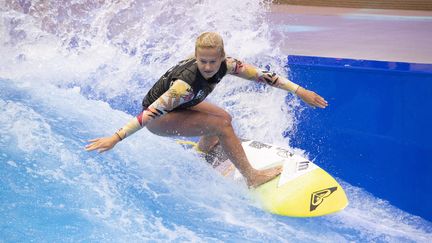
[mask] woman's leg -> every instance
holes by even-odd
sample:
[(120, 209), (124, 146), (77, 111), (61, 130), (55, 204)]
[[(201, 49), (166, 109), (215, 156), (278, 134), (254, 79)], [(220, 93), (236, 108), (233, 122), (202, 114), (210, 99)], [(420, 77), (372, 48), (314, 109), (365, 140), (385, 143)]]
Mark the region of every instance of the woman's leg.
[(281, 166), (265, 170), (255, 170), (248, 161), (240, 141), (235, 134), (230, 121), (221, 116), (192, 109), (186, 109), (171, 112), (148, 123), (147, 128), (153, 133), (163, 136), (195, 136), (216, 137), (231, 160), (243, 175), (246, 178), (248, 186), (254, 187), (264, 183), (273, 178), (281, 172)]
[[(202, 102), (195, 106), (190, 108), (192, 110), (198, 111), (214, 115), (219, 117), (227, 122), (231, 124), (232, 118), (230, 114), (223, 109), (215, 105), (205, 101)], [(219, 140), (218, 136), (201, 136), (198, 145), (199, 150), (205, 152), (205, 153), (210, 151), (219, 141)]]

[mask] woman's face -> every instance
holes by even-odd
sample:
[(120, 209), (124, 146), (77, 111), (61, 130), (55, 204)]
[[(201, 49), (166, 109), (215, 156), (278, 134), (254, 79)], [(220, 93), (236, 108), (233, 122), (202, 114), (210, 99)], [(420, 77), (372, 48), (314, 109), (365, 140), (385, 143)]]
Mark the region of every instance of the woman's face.
[(220, 66), (224, 59), (219, 51), (215, 48), (197, 48), (195, 55), (196, 55), (197, 63), (198, 68), (200, 72), (205, 79), (209, 79), (210, 78), (217, 73), (220, 67)]

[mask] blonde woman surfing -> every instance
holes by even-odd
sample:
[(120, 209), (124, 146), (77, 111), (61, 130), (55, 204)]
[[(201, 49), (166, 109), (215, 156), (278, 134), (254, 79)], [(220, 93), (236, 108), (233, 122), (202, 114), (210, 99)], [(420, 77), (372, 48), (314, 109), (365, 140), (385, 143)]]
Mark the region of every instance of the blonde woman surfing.
[(249, 187), (256, 187), (272, 179), (282, 172), (281, 166), (263, 170), (256, 170), (250, 164), (238, 138), (235, 133), (231, 123), (231, 116), (221, 108), (204, 100), (227, 73), (246, 79), (266, 83), (270, 85), (296, 94), (305, 102), (314, 107), (325, 108), (328, 104), (322, 97), (315, 93), (305, 89), (285, 78), (274, 73), (262, 70), (251, 65), (243, 63), (237, 59), (225, 56), (223, 40), (219, 34), (212, 32), (204, 32), (196, 40), (194, 57), (182, 61), (167, 71), (154, 85), (149, 91), (143, 100), (143, 111), (110, 137), (92, 139), (86, 147), (87, 151), (95, 150), (102, 152), (112, 149), (117, 143), (144, 127), (155, 134), (163, 136), (184, 136), (188, 137), (201, 136), (198, 147), (201, 151), (207, 152), (219, 142), (225, 152), (246, 180)]

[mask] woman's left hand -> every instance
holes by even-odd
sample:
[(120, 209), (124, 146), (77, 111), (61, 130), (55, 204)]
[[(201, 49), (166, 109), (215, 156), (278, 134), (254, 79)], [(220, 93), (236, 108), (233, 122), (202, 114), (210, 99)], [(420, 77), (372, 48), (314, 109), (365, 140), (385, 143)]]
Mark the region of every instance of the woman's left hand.
[(315, 107), (324, 108), (328, 106), (328, 103), (324, 98), (312, 91), (299, 87), (296, 93), (297, 97), (298, 96), (305, 102), (311, 106), (315, 108)]

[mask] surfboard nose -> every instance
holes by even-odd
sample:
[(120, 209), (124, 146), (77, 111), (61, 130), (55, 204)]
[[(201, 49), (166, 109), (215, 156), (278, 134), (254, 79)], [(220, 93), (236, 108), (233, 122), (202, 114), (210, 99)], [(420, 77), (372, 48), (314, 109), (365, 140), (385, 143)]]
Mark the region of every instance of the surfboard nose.
[(348, 204), (348, 199), (343, 189), (335, 179), (322, 169), (318, 168), (293, 180), (287, 182), (281, 186), (278, 186), (278, 179), (269, 182), (255, 189), (255, 194), (265, 209), (272, 213), (285, 216), (298, 217), (312, 217), (321, 216), (337, 212), (343, 210)]

